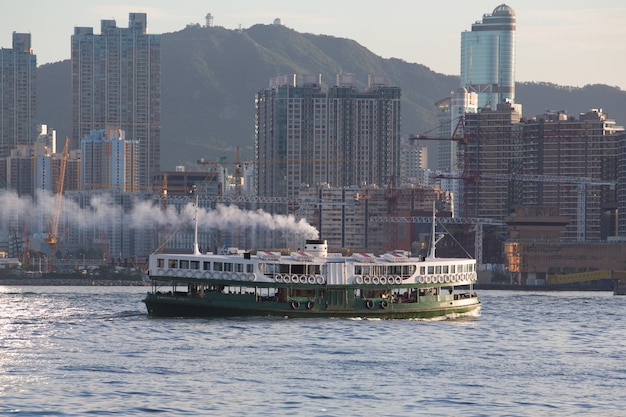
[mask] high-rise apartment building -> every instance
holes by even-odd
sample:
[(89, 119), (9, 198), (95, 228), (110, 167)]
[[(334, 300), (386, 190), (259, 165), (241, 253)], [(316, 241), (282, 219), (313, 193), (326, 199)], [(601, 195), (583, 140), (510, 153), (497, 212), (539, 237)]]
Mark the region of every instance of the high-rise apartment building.
[(160, 35), (147, 34), (147, 17), (145, 13), (129, 13), (129, 28), (117, 28), (115, 20), (101, 20), (101, 35), (94, 35), (92, 27), (75, 27), (71, 42), (71, 69), (72, 149), (79, 148), (78, 141), (91, 132), (97, 130), (105, 129), (109, 126), (116, 126), (125, 131), (128, 138), (139, 143), (138, 173), (140, 186), (150, 186), (151, 176), (159, 170), (161, 123), (161, 80)]
[(514, 10), (506, 4), (501, 4), (495, 8), (491, 14), (484, 14), (482, 20), (474, 23), (470, 31), (461, 32), (461, 87), (478, 94), (478, 106), (483, 107), (489, 104), (495, 108), (497, 104), (507, 101), (515, 103), (515, 42), (516, 18)]
[(31, 48), (31, 35), (27, 33), (14, 33), (12, 39), (12, 49), (0, 48), (0, 156), (8, 156), (11, 149), (19, 145), (33, 144), (36, 134), (34, 121), (36, 108), (36, 57)]
[(116, 128), (109, 128), (91, 132), (81, 140), (81, 190), (107, 190), (112, 189), (120, 191), (136, 191), (138, 179), (136, 168), (137, 162), (138, 141), (126, 140), (124, 131)]
[(387, 86), (385, 76), (369, 76), (367, 89), (363, 91), (356, 90), (354, 77), (350, 74), (337, 75), (336, 85), (323, 92), (321, 86), (321, 75), (303, 76), (301, 85), (296, 85), (296, 75), (283, 76), (272, 79), (269, 88), (260, 91), (256, 97), (256, 133), (257, 191), (259, 196), (297, 199), (302, 188), (324, 185), (331, 187), (364, 186), (383, 186), (400, 176), (400, 88)]

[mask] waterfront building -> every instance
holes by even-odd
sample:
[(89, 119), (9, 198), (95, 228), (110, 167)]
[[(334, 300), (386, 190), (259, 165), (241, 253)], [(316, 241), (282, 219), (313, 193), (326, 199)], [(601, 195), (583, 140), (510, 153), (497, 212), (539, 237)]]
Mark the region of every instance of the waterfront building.
[(461, 33), (461, 61), (460, 86), (478, 94), (478, 107), (493, 106), (506, 101), (515, 103), (515, 46), (516, 16), (514, 10), (506, 4), (501, 4), (495, 8), (491, 14), (484, 14), (482, 20), (472, 24), (471, 31), (465, 31)]
[(161, 78), (160, 35), (147, 34), (147, 17), (145, 13), (130, 13), (128, 29), (117, 27), (115, 20), (101, 20), (101, 35), (95, 35), (92, 27), (75, 27), (71, 40), (71, 86), (72, 150), (80, 147), (78, 141), (93, 131), (105, 129), (109, 126), (116, 126), (125, 131), (128, 136), (139, 143), (138, 172), (139, 186), (149, 186), (153, 175), (159, 170), (161, 123)]
[(35, 125), (36, 101), (36, 57), (31, 47), (31, 35), (27, 33), (18, 33), (14, 32), (12, 38), (12, 49), (4, 48), (0, 49), (0, 156), (9, 156), (10, 150), (20, 145), (32, 145), (36, 135)]
[(474, 133), (470, 137), (466, 151), (473, 157), (465, 172), (467, 189), (463, 206), (465, 216), (502, 220), (522, 206), (549, 207), (558, 207), (558, 214), (569, 220), (561, 235), (561, 241), (605, 241), (617, 236), (617, 186), (620, 149), (624, 130), (599, 109), (592, 109), (576, 118), (561, 112), (550, 112), (531, 118), (522, 119), (514, 106), (504, 103), (494, 110), (484, 110), (475, 115), (465, 116), (473, 125)]

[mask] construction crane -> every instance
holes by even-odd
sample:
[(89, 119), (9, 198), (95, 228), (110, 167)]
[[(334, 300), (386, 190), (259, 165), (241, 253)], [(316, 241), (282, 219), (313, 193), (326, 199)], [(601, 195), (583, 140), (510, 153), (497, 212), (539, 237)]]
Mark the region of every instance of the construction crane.
[(51, 220), (50, 218), (48, 235), (43, 239), (51, 247), (51, 255), (54, 256), (56, 249), (56, 245), (58, 242), (57, 237), (60, 213), (61, 209), (62, 197), (68, 156), (69, 138), (66, 136), (65, 144), (62, 153), (60, 164), (59, 177), (57, 183), (56, 197), (55, 204), (55, 209)]
[(577, 213), (577, 241), (582, 242), (586, 241), (586, 232), (585, 228), (586, 220), (586, 197), (588, 185), (611, 186), (616, 186), (616, 181), (602, 181), (587, 177), (559, 176), (551, 175), (515, 174), (481, 173), (473, 180), (478, 181), (482, 179), (511, 180), (516, 181), (547, 182), (576, 185), (578, 194)]
[[(483, 263), (482, 261), (483, 225), (488, 225), (501, 226), (506, 224), (504, 222), (488, 218), (470, 218), (448, 217), (437, 217), (436, 222), (443, 224), (470, 224), (476, 226), (475, 233), (475, 257), (478, 268), (482, 269)], [(400, 216), (372, 216), (369, 220), (373, 222), (390, 223), (432, 223), (432, 217), (422, 216), (412, 216), (408, 217)]]
[(437, 128), (434, 128), (422, 134), (410, 136), (408, 139), (409, 141), (424, 140), (431, 140), (442, 141), (451, 140), (457, 142), (461, 144), (467, 144), (469, 138), (465, 130), (465, 116), (461, 116), (457, 118), (457, 123), (454, 129), (451, 137), (434, 137), (427, 135), (431, 132)]

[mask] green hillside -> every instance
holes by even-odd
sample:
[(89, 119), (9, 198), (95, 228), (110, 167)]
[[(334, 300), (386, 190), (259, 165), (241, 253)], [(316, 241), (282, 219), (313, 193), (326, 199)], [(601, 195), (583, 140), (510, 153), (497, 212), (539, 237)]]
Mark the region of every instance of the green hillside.
[[(433, 104), (458, 86), (458, 77), (436, 73), (425, 66), (396, 59), (383, 59), (352, 40), (329, 36), (300, 33), (283, 26), (258, 25), (239, 31), (219, 27), (205, 28), (198, 25), (162, 35), (162, 136), (161, 153), (162, 169), (170, 170), (176, 165), (193, 163), (199, 159), (216, 160), (222, 155), (232, 162), (236, 147), (241, 146), (243, 158), (252, 158), (254, 154), (254, 96), (258, 91), (267, 87), (269, 79), (277, 75), (295, 73), (300, 75), (321, 73), (323, 85), (334, 85), (336, 73), (351, 73), (356, 76), (358, 89), (365, 88), (368, 74), (387, 75), (390, 84), (402, 88), (402, 134), (422, 133), (435, 127)], [(546, 109), (565, 110), (574, 115), (592, 108), (601, 108), (619, 123), (626, 123), (626, 92), (614, 87), (597, 85), (580, 88), (570, 88), (544, 83), (519, 83), (517, 87), (517, 101), (523, 104), (525, 116), (540, 114)], [(38, 120), (57, 129), (60, 138), (70, 133), (70, 66), (68, 60), (38, 67)], [(447, 51), (455, 55), (459, 51)]]

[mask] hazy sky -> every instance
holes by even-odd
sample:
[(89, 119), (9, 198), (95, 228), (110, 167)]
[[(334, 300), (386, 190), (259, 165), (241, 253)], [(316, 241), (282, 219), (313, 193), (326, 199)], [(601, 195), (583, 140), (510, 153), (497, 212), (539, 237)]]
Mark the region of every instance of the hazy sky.
[[(188, 24), (204, 24), (207, 12), (214, 16), (214, 25), (229, 29), (246, 28), (258, 23), (269, 24), (280, 17), (285, 25), (297, 31), (353, 39), (376, 54), (386, 58), (394, 57), (424, 65), (437, 72), (452, 75), (459, 75), (460, 32), (471, 29), (471, 24), (500, 4), (501, 0), (394, 0), (382, 1), (360, 0), (231, 0), (227, 1), (187, 0), (130, 0), (126, 2), (86, 0), (21, 0), (5, 4), (0, 15), (0, 47), (12, 48), (12, 32), (31, 32), (32, 44), (39, 65), (70, 58), (70, 38), (75, 26), (93, 27), (95, 33), (100, 34), (100, 19), (116, 19), (118, 27), (128, 27), (128, 12), (147, 12), (149, 33), (166, 33), (178, 31)], [(601, 83), (626, 89), (626, 0), (607, 0), (596, 2), (585, 0), (512, 0), (506, 3), (515, 10), (517, 18), (516, 81), (547, 81), (562, 85), (578, 86)]]

